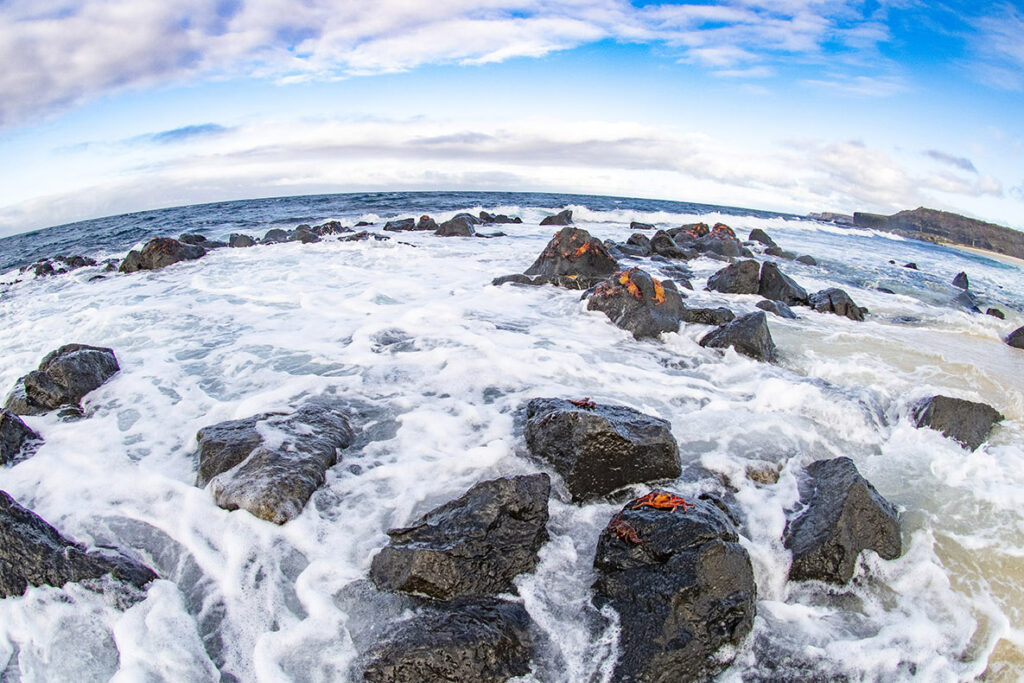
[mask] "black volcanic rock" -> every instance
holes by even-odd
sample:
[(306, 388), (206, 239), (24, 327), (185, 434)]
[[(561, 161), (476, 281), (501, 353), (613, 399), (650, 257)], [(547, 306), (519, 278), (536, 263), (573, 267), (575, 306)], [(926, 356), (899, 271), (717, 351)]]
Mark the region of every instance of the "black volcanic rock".
[(718, 271), (708, 278), (707, 289), (724, 293), (745, 294), (753, 294), (758, 292), (759, 287), (760, 267), (756, 260), (745, 260), (733, 263)]
[(1019, 349), (1024, 349), (1024, 326), (1020, 327), (1012, 332), (1006, 337), (1005, 342), (1011, 347)]
[(758, 242), (768, 247), (779, 247), (770, 236), (763, 230), (759, 228), (755, 228), (749, 233), (748, 240)]
[(405, 219), (398, 219), (386, 222), (383, 228), (386, 231), (411, 231), (416, 229), (416, 220), (412, 218), (407, 218)]
[(757, 302), (756, 307), (780, 317), (787, 319), (797, 319), (796, 314), (784, 302), (768, 299)]
[(678, 330), (683, 309), (682, 297), (671, 280), (661, 282), (639, 268), (633, 268), (615, 274), (597, 286), (589, 298), (587, 308), (604, 312), (615, 325), (632, 333), (635, 338), (655, 337), (663, 332), (674, 332)]
[(422, 215), (415, 225), (415, 230), (420, 231), (437, 231), (439, 227), (435, 220), (428, 215)]
[(479, 214), (479, 221), (483, 223), (492, 224), (522, 224), (522, 219), (517, 216), (513, 217), (503, 214), (491, 214), (485, 211), (481, 211)]
[(639, 249), (641, 255), (646, 256), (652, 253), (651, 239), (642, 233), (634, 233), (628, 238), (626, 243)]
[(103, 384), (120, 370), (112, 349), (78, 344), (67, 344), (46, 355), (36, 370), (19, 379), (7, 400), (5, 407), (12, 412), (21, 415), (37, 415), (65, 406), (78, 407), (83, 397)]
[(184, 244), (174, 239), (157, 237), (150, 239), (140, 251), (131, 250), (119, 267), (119, 272), (130, 273), (142, 270), (156, 270), (181, 261), (198, 259), (205, 255), (206, 251), (203, 247), (189, 244)]
[(650, 249), (655, 253), (670, 259), (682, 259), (691, 258), (693, 254), (681, 248), (667, 232), (660, 230), (650, 239)]
[(800, 255), (795, 260), (800, 263), (807, 265), (815, 266), (818, 265), (817, 261), (812, 256), (808, 255)]
[(759, 286), (757, 293), (767, 299), (781, 301), (789, 306), (805, 304), (808, 302), (808, 293), (792, 279), (781, 272), (774, 262), (769, 261), (761, 265)]
[(475, 235), (475, 231), (469, 215), (460, 215), (440, 224), (436, 230), (434, 235), (443, 236), (471, 236)]
[(863, 321), (865, 309), (858, 306), (844, 290), (836, 288), (827, 288), (810, 296), (808, 303), (810, 307), (819, 312), (830, 313), (846, 317), (855, 321)]
[(938, 395), (929, 398), (917, 406), (914, 411), (915, 427), (928, 427), (941, 432), (944, 436), (954, 439), (973, 452), (988, 438), (993, 426), (1004, 419), (1003, 415), (987, 404)]
[(990, 307), (986, 309), (985, 314), (1001, 319), (1005, 319), (1005, 314), (1001, 310), (997, 308)]
[(603, 243), (582, 229), (567, 227), (558, 232), (552, 239), (538, 258), (524, 273), (529, 276), (545, 276), (556, 284), (562, 284), (558, 279), (564, 276), (580, 281), (582, 288), (593, 286), (619, 270), (617, 262), (609, 254)]
[(917, 264), (913, 262), (908, 262), (910, 263), (906, 263), (903, 267), (907, 269), (915, 270), (919, 270)]
[(550, 479), (546, 473), (488, 480), (475, 485), (462, 496), (432, 510), (411, 526), (387, 531), (392, 541), (373, 558), (369, 576), (380, 589), (423, 595), (440, 600), (504, 593), (513, 589), (513, 579), (520, 574), (533, 571), (541, 545), (547, 540), (548, 500), (550, 493)]
[(961, 272), (956, 275), (952, 281), (952, 285), (959, 288), (965, 290), (969, 290), (969, 281), (968, 277), (965, 272)]
[(764, 252), (766, 255), (788, 260), (794, 260), (797, 258), (797, 254), (777, 247), (768, 247)]
[(735, 319), (735, 315), (730, 309), (722, 307), (714, 308), (692, 308), (684, 307), (681, 316), (681, 320), (686, 323), (694, 323), (707, 325), (720, 326), (730, 322)]
[[(298, 516), (313, 492), (323, 484), (327, 470), (338, 462), (338, 451), (349, 446), (355, 436), (341, 401), (324, 398), (309, 399), (291, 414), (270, 413), (219, 423), (203, 428), (197, 433), (198, 451), (198, 469), (196, 485), (202, 487), (209, 485), (217, 505), (228, 510), (243, 509), (264, 520), (282, 524)], [(258, 425), (278, 437), (268, 443)]]
[(716, 656), (725, 645), (739, 646), (751, 629), (756, 612), (756, 589), (750, 557), (741, 544), (734, 524), (714, 502), (702, 499), (674, 510), (641, 506), (642, 499), (634, 499), (614, 516), (599, 538), (594, 564), (598, 576), (594, 586), (596, 607), (612, 606), (620, 616), (620, 654), (612, 680), (643, 682), (709, 681), (728, 664), (728, 659)]
[(623, 406), (601, 405), (583, 401), (580, 406), (562, 399), (536, 398), (527, 403), (525, 437), (530, 453), (538, 459), (550, 465), (561, 475), (574, 502), (583, 502), (604, 496), (624, 486), (679, 477), (681, 469), (677, 445), (668, 422)]
[(252, 237), (248, 235), (236, 233), (232, 233), (229, 237), (229, 246), (233, 248), (244, 248), (254, 246), (256, 243)]
[(412, 618), (399, 623), (386, 638), (367, 653), (362, 675), (366, 683), (420, 683), (435, 682), (500, 683), (529, 673), (534, 651), (532, 631), (533, 623), (524, 607), (518, 603), (492, 598), (458, 600), (449, 605), (432, 605)]
[(30, 446), (35, 442), (41, 441), (41, 437), (24, 423), (17, 415), (6, 409), (1, 409), (0, 414), (0, 465), (5, 465), (13, 461), (22, 451), (26, 446)]
[(988, 250), (1024, 259), (1024, 232), (946, 212), (920, 207), (911, 211), (902, 211), (890, 216), (862, 213), (854, 213), (854, 219), (856, 226), (892, 232), (909, 238), (941, 243), (948, 242)]
[(66, 538), (39, 516), (19, 504), (5, 492), (0, 491), (0, 599), (24, 594), (28, 587), (46, 585), (60, 587), (70, 582), (80, 582), (110, 574), (116, 579), (141, 588), (158, 577), (151, 569), (114, 551), (90, 551)]
[(653, 224), (649, 224), (635, 221), (630, 222), (630, 230), (636, 231), (641, 230), (655, 230), (655, 226)]
[(760, 361), (773, 362), (777, 357), (777, 351), (768, 326), (765, 313), (760, 311), (741, 316), (704, 336), (698, 343), (702, 346), (713, 348), (722, 348), (733, 347), (739, 353)]
[(800, 500), (804, 510), (787, 524), (785, 545), (794, 554), (789, 576), (791, 580), (816, 580), (834, 583), (846, 583), (853, 575), (857, 559), (862, 550), (872, 549), (885, 559), (896, 559), (902, 552), (898, 514), (894, 506), (884, 499), (859, 473), (851, 459), (842, 457), (812, 462), (806, 469), (807, 480), (800, 484)]
[(539, 224), (543, 226), (553, 225), (558, 226), (567, 226), (573, 224), (572, 215), (572, 210), (566, 209), (553, 216), (545, 217)]
[(286, 242), (289, 238), (288, 232), (280, 228), (274, 228), (267, 231), (262, 239), (262, 244), (273, 244)]

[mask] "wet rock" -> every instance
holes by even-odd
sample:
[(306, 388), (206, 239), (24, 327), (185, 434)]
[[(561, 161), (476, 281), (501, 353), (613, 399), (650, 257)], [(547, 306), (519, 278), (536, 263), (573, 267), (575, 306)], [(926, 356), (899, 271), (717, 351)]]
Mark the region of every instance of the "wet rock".
[(198, 259), (205, 255), (206, 250), (200, 246), (185, 244), (170, 238), (153, 238), (139, 251), (131, 250), (119, 267), (119, 271), (125, 273), (130, 273), (142, 270), (156, 270), (181, 261)]
[(778, 247), (770, 247), (765, 250), (766, 255), (787, 260), (794, 260), (798, 257), (795, 253), (784, 250)]
[(361, 241), (365, 241), (371, 238), (376, 241), (386, 241), (390, 240), (390, 237), (364, 231), (360, 231), (352, 234), (339, 237), (340, 241), (350, 242)]
[(252, 237), (248, 235), (236, 233), (232, 233), (229, 238), (229, 246), (233, 248), (244, 248), (254, 246), (256, 243)]
[(99, 578), (109, 574), (116, 579), (141, 588), (158, 577), (151, 569), (114, 551), (90, 551), (66, 538), (39, 516), (19, 504), (5, 492), (0, 491), (0, 598), (23, 595), (29, 586), (48, 586), (61, 587), (67, 583)]
[(956, 304), (972, 312), (980, 313), (979, 300), (973, 293), (967, 290), (964, 290), (955, 297), (953, 301)]
[(267, 231), (262, 239), (262, 244), (269, 244), (282, 243), (288, 241), (289, 237), (288, 232), (283, 229), (278, 228), (274, 228)]
[(416, 616), (400, 623), (385, 641), (368, 651), (362, 677), (369, 683), (420, 683), (430, 681), (458, 681), (488, 683), (500, 683), (529, 673), (534, 647), (531, 631), (532, 621), (522, 604), (491, 598), (458, 601), (448, 606), (431, 606)]
[(833, 288), (827, 288), (810, 296), (808, 302), (809, 306), (819, 312), (840, 315), (855, 321), (863, 321), (867, 309), (857, 306), (850, 296), (843, 289)]
[(434, 219), (427, 215), (422, 215), (416, 224), (415, 230), (420, 231), (437, 231), (439, 227)]
[(491, 214), (485, 211), (481, 211), (479, 215), (479, 221), (483, 223), (494, 224), (522, 224), (522, 219), (517, 216), (513, 217), (503, 214)]
[(635, 233), (627, 239), (627, 244), (638, 248), (640, 255), (648, 255), (652, 253), (652, 249), (651, 240), (645, 235), (641, 233)]
[(771, 362), (775, 361), (777, 357), (777, 351), (769, 330), (764, 312), (755, 312), (740, 317), (707, 334), (698, 342), (702, 346), (712, 348), (720, 348), (733, 347), (739, 353), (760, 361)]
[(528, 449), (533, 456), (550, 465), (561, 475), (574, 502), (582, 502), (604, 496), (624, 486), (679, 477), (681, 469), (677, 445), (668, 422), (624, 406), (600, 405), (585, 401), (578, 405), (566, 400), (547, 398), (536, 398), (527, 403), (525, 436)]
[(358, 221), (355, 225), (354, 227), (358, 228), (359, 227), (365, 227), (372, 226), (375, 224), (372, 222), (362, 221)]
[(757, 293), (759, 288), (760, 266), (755, 260), (745, 260), (733, 263), (718, 271), (708, 278), (707, 289), (724, 293), (745, 294), (752, 294)]
[(773, 300), (762, 300), (756, 304), (756, 307), (780, 317), (787, 319), (797, 319), (796, 315), (784, 302)]
[(918, 267), (916, 263), (912, 262), (908, 263), (905, 263), (903, 267), (908, 269), (917, 270), (918, 270)]
[(959, 288), (965, 290), (969, 290), (969, 282), (967, 274), (965, 272), (961, 272), (956, 275), (952, 281), (952, 285)]
[(774, 241), (763, 229), (755, 228), (749, 233), (748, 240), (751, 241), (758, 242), (768, 247), (779, 247)]
[(1, 409), (0, 414), (0, 465), (5, 465), (13, 461), (21, 453), (23, 449), (41, 441), (41, 437), (24, 423), (17, 415), (6, 409)]
[(322, 241), (320, 237), (310, 226), (298, 226), (288, 237), (288, 241), (297, 241), (304, 244), (315, 243)]
[(679, 243), (690, 243), (705, 236), (710, 234), (711, 228), (705, 223), (684, 224), (678, 228), (669, 229), (668, 233)]
[(43, 357), (38, 369), (19, 379), (6, 402), (6, 409), (20, 415), (37, 415), (65, 406), (77, 406), (84, 396), (106, 382), (120, 369), (112, 349), (78, 344), (67, 344)]
[(198, 462), (197, 487), (209, 485), (217, 505), (228, 510), (243, 509), (264, 520), (282, 524), (298, 516), (313, 492), (323, 484), (327, 470), (338, 462), (338, 451), (349, 446), (355, 437), (341, 401), (317, 397), (307, 401), (291, 414), (270, 413), (208, 426), (197, 432)]
[(724, 645), (739, 645), (750, 631), (756, 612), (756, 587), (749, 555), (740, 543), (734, 523), (710, 498), (676, 510), (638, 507), (642, 498), (627, 503), (600, 536), (594, 562), (598, 577), (594, 585), (596, 606), (610, 605), (620, 614), (620, 654), (613, 681), (669, 682), (710, 680), (729, 663), (716, 656)]
[(573, 224), (572, 215), (572, 210), (566, 209), (553, 216), (545, 217), (539, 224), (543, 226), (551, 225), (560, 226), (567, 226)]
[(759, 287), (757, 293), (767, 299), (779, 301), (791, 306), (804, 304), (808, 303), (808, 293), (792, 279), (781, 272), (776, 263), (768, 261), (761, 266)]
[(655, 226), (653, 224), (649, 224), (635, 221), (630, 222), (630, 230), (636, 231), (641, 230), (655, 230)]
[(1005, 315), (1000, 309), (991, 307), (986, 309), (985, 314), (1001, 319), (1005, 319)]
[(197, 233), (183, 233), (178, 237), (178, 241), (184, 244), (203, 246), (207, 239), (205, 236)]
[(1024, 325), (1023, 327), (1018, 328), (1009, 334), (1006, 338), (1005, 343), (1012, 347), (1020, 349), (1024, 349)]
[(385, 223), (383, 230), (388, 231), (411, 231), (416, 229), (416, 220), (412, 218), (407, 218), (405, 219), (393, 220)]
[(21, 274), (31, 269), (35, 278), (61, 274), (84, 267), (96, 266), (97, 262), (93, 259), (79, 255), (69, 256), (59, 255), (50, 259), (42, 259), (32, 264), (23, 267), (18, 270)]
[(895, 294), (895, 291), (889, 288), (881, 286), (877, 287), (876, 286), (876, 290), (882, 293), (889, 294)]
[(815, 266), (818, 265), (817, 261), (812, 256), (808, 255), (800, 255), (795, 260), (800, 263), (807, 265)]
[(339, 220), (332, 220), (316, 226), (310, 229), (317, 235), (322, 236), (351, 232), (353, 231), (349, 228), (345, 227)]
[(632, 333), (635, 339), (655, 337), (664, 332), (678, 331), (683, 308), (682, 298), (672, 281), (660, 282), (638, 267), (615, 274), (597, 286), (589, 297), (587, 309), (604, 312), (615, 325)]
[(730, 309), (722, 307), (716, 308), (685, 308), (682, 312), (681, 318), (683, 322), (718, 326), (723, 325), (735, 319), (735, 315)]
[(530, 276), (547, 276), (553, 284), (562, 284), (558, 279), (564, 276), (580, 281), (581, 287), (585, 289), (598, 283), (619, 270), (617, 262), (611, 257), (603, 243), (584, 230), (570, 227), (564, 228), (555, 235), (538, 258), (524, 273)]
[(469, 215), (461, 215), (444, 222), (436, 229), (435, 235), (442, 236), (473, 236), (475, 233), (474, 225), (469, 219)]
[(488, 480), (475, 485), (461, 497), (432, 510), (411, 526), (387, 531), (392, 541), (372, 559), (369, 577), (381, 589), (422, 595), (441, 600), (497, 594), (512, 590), (514, 577), (534, 570), (541, 545), (547, 540), (548, 500), (550, 493), (550, 479), (546, 473)]
[(691, 253), (681, 248), (667, 232), (660, 230), (650, 239), (650, 249), (655, 253), (670, 259), (684, 259), (692, 257)]
[(858, 556), (864, 550), (873, 550), (885, 559), (896, 559), (902, 552), (898, 514), (894, 506), (882, 497), (869, 482), (860, 475), (851, 459), (842, 457), (812, 462), (806, 469), (807, 480), (800, 484), (800, 498), (804, 510), (787, 524), (785, 546), (792, 551), (793, 560), (789, 576), (791, 580), (816, 580), (834, 583), (845, 583), (852, 578)]
[(938, 395), (927, 399), (914, 408), (915, 427), (929, 427), (958, 442), (972, 451), (976, 450), (983, 442), (987, 440), (993, 426), (1004, 419), (1003, 415), (987, 404)]
[(744, 248), (730, 227), (721, 222), (712, 227), (708, 234), (695, 240), (692, 245), (697, 251), (704, 253), (712, 253), (727, 257), (752, 256), (750, 252)]

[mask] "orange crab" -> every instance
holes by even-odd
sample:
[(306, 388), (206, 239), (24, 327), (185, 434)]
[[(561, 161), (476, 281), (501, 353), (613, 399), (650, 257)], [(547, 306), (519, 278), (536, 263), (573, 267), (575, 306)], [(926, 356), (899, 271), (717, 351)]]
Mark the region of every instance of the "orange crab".
[(678, 507), (682, 507), (685, 513), (688, 507), (694, 507), (694, 503), (689, 503), (681, 497), (666, 493), (652, 492), (640, 498), (637, 502), (631, 509), (637, 509), (646, 506), (658, 509), (667, 509), (674, 512)]
[(636, 545), (646, 543), (647, 539), (640, 538), (638, 532), (627, 522), (621, 518), (621, 513), (614, 516), (610, 521), (607, 528), (613, 532), (621, 539), (629, 543)]
[(569, 400), (568, 402), (578, 407), (586, 409), (592, 409), (596, 407), (596, 403), (593, 402), (588, 396), (580, 400)]

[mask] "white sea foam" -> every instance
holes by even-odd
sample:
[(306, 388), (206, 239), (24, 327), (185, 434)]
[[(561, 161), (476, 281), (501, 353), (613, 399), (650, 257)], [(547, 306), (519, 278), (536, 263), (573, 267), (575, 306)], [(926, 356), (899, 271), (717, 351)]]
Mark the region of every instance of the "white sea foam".
[[(144, 601), (123, 612), (83, 587), (39, 588), (0, 602), (0, 669), (16, 680), (203, 679), (216, 667), (243, 680), (343, 680), (395, 606), (363, 584), (372, 555), (387, 542), (386, 533), (487, 478), (536, 471), (515, 428), (514, 411), (530, 396), (560, 396), (626, 404), (670, 420), (685, 462), (703, 467), (703, 478), (690, 471), (671, 487), (688, 497), (710, 490), (730, 498), (742, 515), (743, 544), (752, 555), (760, 598), (755, 629), (726, 678), (814, 671), (871, 680), (972, 678), (986, 671), (1019, 673), (1024, 665), (1024, 577), (1019, 562), (1024, 540), (1024, 358), (999, 338), (1022, 323), (1021, 271), (982, 258), (871, 233), (779, 218), (599, 212), (573, 207), (578, 223), (603, 238), (624, 240), (630, 219), (672, 225), (696, 220), (728, 222), (740, 233), (763, 227), (786, 249), (815, 255), (821, 267), (784, 262), (781, 267), (809, 290), (838, 285), (873, 312), (863, 324), (798, 308), (797, 321), (769, 320), (782, 357), (776, 366), (698, 346), (706, 326), (689, 325), (657, 342), (637, 342), (566, 289), (490, 286), (492, 277), (526, 269), (554, 230), (536, 223), (551, 210), (511, 206), (466, 208), (523, 215), (524, 225), (495, 226), (511, 235), (503, 239), (443, 239), (420, 233), (393, 234), (390, 242), (294, 244), (219, 251), (157, 272), (90, 280), (96, 269), (16, 284), (0, 301), (1, 387), (9, 386), (60, 343), (81, 342), (114, 347), (123, 371), (85, 400), (87, 420), (62, 422), (52, 415), (25, 418), (47, 440), (33, 457), (0, 471), (0, 487), (78, 541), (117, 545), (150, 563), (166, 580), (153, 584)], [(281, 527), (215, 507), (209, 492), (193, 487), (195, 431), (207, 424), (293, 406), (303, 397), (327, 392), (351, 399), (362, 417), (363, 445), (344, 456), (298, 518)], [(904, 511), (905, 555), (890, 563), (867, 552), (850, 587), (786, 583), (790, 559), (781, 539), (801, 468), (815, 459), (849, 455), (878, 490)], [(536, 572), (516, 580), (522, 600), (550, 641), (529, 680), (609, 680), (618, 643), (618, 624), (590, 604), (596, 536), (616, 508), (609, 504), (579, 506), (552, 500), (550, 535)], [(986, 446), (971, 455), (937, 433), (911, 428), (908, 415), (915, 400), (939, 392), (991, 403), (1008, 417)], [(952, 310), (950, 279), (960, 269), (969, 272), (974, 288), (1006, 308), (1007, 321)], [(724, 264), (705, 258), (690, 263), (695, 273), (690, 303), (753, 311), (758, 298), (703, 292), (704, 279)], [(778, 484), (758, 484), (747, 477), (748, 467), (778, 467)], [(775, 653), (780, 670), (767, 668), (765, 653)], [(916, 260), (920, 272), (898, 267)]]

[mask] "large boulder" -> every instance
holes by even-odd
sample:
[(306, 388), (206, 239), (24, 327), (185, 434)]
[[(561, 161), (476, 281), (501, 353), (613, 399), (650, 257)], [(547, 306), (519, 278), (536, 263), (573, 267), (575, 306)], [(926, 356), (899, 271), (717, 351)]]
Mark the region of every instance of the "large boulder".
[(792, 279), (781, 272), (776, 263), (768, 261), (761, 266), (759, 287), (757, 293), (767, 299), (781, 301), (789, 306), (805, 304), (808, 302), (808, 293)]
[(863, 321), (866, 309), (858, 306), (844, 290), (836, 288), (828, 288), (811, 295), (808, 299), (809, 306), (818, 312), (829, 313), (847, 317), (855, 321)]
[(254, 246), (257, 242), (250, 236), (245, 234), (233, 233), (229, 237), (229, 246), (233, 248), (245, 248)]
[(29, 427), (14, 413), (3, 408), (0, 412), (0, 466), (10, 463), (22, 452), (23, 448), (29, 447), (34, 443), (40, 441), (41, 437)]
[(585, 399), (577, 402), (551, 398), (537, 398), (529, 401), (526, 407), (525, 438), (530, 454), (554, 468), (563, 479), (573, 501), (582, 502), (602, 497), (624, 486), (662, 480), (674, 479), (681, 474), (681, 466), (677, 444), (668, 422), (624, 406), (599, 405)]
[(437, 231), (439, 227), (435, 220), (428, 215), (422, 215), (415, 225), (415, 230), (420, 231)]
[[(750, 631), (756, 612), (756, 587), (749, 555), (739, 542), (737, 530), (726, 514), (709, 499), (681, 505), (682, 499), (663, 491), (627, 503), (600, 535), (594, 563), (598, 576), (594, 586), (597, 606), (611, 605), (620, 615), (620, 653), (613, 680), (659, 683), (709, 680), (728, 664), (719, 652), (724, 646), (738, 646)], [(651, 508), (645, 501), (659, 506)]]
[(626, 244), (637, 249), (637, 255), (644, 256), (649, 256), (652, 252), (652, 248), (651, 239), (642, 233), (637, 232), (631, 235), (627, 240)]
[(522, 604), (493, 598), (463, 599), (449, 605), (434, 605), (412, 618), (402, 622), (379, 644), (365, 655), (368, 662), (363, 669), (363, 679), (369, 683), (421, 683), (429, 681), (458, 681), (488, 683), (503, 683), (511, 678), (528, 674), (534, 650), (531, 619)]
[(1020, 349), (1024, 349), (1024, 325), (1023, 327), (1018, 328), (1009, 334), (1005, 339), (1005, 343), (1014, 348)]
[(684, 250), (676, 242), (666, 231), (658, 230), (650, 240), (650, 247), (652, 252), (661, 256), (672, 259), (684, 259), (691, 258), (696, 255), (691, 251)]
[(205, 255), (206, 251), (202, 246), (191, 244), (186, 244), (170, 238), (159, 238), (151, 238), (140, 251), (131, 250), (119, 267), (119, 272), (130, 273), (142, 270), (156, 270), (181, 261), (198, 259)]
[(759, 311), (739, 317), (704, 336), (698, 343), (702, 346), (712, 348), (722, 348), (733, 347), (739, 353), (760, 361), (771, 362), (775, 361), (777, 357), (777, 349), (771, 336), (764, 311)]
[(678, 330), (683, 309), (682, 298), (672, 281), (661, 282), (639, 268), (633, 268), (615, 274), (596, 287), (589, 298), (587, 308), (604, 312), (615, 325), (632, 333), (635, 338), (655, 337), (663, 332), (674, 332)]
[(442, 236), (471, 236), (475, 235), (474, 223), (469, 219), (473, 218), (467, 214), (461, 214), (447, 221), (442, 222), (435, 231), (435, 235)]
[(347, 448), (355, 438), (344, 407), (336, 400), (318, 398), (309, 400), (291, 414), (273, 413), (219, 423), (202, 429), (197, 433), (198, 449), (197, 487), (209, 485), (217, 505), (228, 510), (243, 509), (264, 520), (282, 524), (298, 516), (313, 493), (323, 484), (327, 470), (338, 462), (338, 450)]
[(993, 426), (1004, 419), (1003, 415), (987, 404), (938, 395), (923, 401), (914, 408), (915, 427), (929, 427), (958, 442), (972, 451), (976, 450), (983, 442), (987, 440)]
[(961, 289), (965, 290), (969, 290), (969, 280), (967, 275), (965, 272), (961, 272), (956, 275), (952, 281), (952, 285)]
[(8, 398), (5, 407), (12, 412), (21, 415), (37, 415), (65, 406), (77, 407), (84, 396), (106, 382), (120, 369), (112, 349), (78, 344), (67, 344), (46, 355), (36, 370), (21, 378)]
[(844, 457), (813, 462), (806, 469), (806, 479), (799, 485), (802, 512), (788, 523), (785, 535), (785, 546), (792, 552), (793, 558), (789, 576), (793, 580), (816, 580), (834, 583), (845, 583), (852, 578), (858, 556), (864, 550), (873, 550), (885, 559), (895, 559), (902, 553), (900, 527), (896, 508), (879, 494), (871, 484), (860, 475), (851, 459)]
[(553, 225), (558, 226), (567, 226), (573, 224), (572, 215), (572, 210), (566, 209), (553, 216), (545, 217), (539, 224), (543, 226)]
[(669, 234), (680, 243), (688, 243), (710, 234), (711, 228), (705, 223), (700, 223), (686, 224), (679, 227), (668, 230)]
[(430, 511), (410, 527), (391, 529), (388, 533), (392, 541), (373, 558), (369, 576), (379, 588), (449, 600), (460, 597), (489, 595), (511, 591), (515, 576), (534, 569), (540, 547), (547, 540), (548, 500), (550, 493), (550, 478), (544, 473), (480, 482), (462, 496)]
[(19, 504), (5, 492), (0, 491), (0, 598), (23, 595), (28, 587), (45, 585), (60, 587), (68, 583), (100, 578), (108, 574), (117, 579), (140, 588), (158, 577), (151, 569), (114, 551), (90, 551), (66, 538), (39, 516)]
[(708, 278), (707, 289), (724, 293), (745, 294), (753, 294), (758, 292), (760, 267), (756, 260), (744, 260), (733, 263), (718, 271)]
[(383, 228), (386, 231), (411, 231), (416, 229), (416, 220), (413, 218), (408, 218), (404, 219), (399, 219), (388, 221), (385, 224)]
[(759, 228), (754, 228), (749, 234), (748, 239), (749, 241), (758, 242), (767, 247), (779, 247), (770, 236), (763, 230)]
[(618, 263), (611, 256), (602, 242), (592, 236), (585, 230), (568, 227), (558, 232), (550, 241), (538, 258), (524, 273), (528, 276), (542, 276), (548, 281), (559, 285), (562, 277), (578, 281), (585, 288), (595, 285), (617, 271)]
[(726, 257), (751, 256), (750, 252), (744, 248), (729, 226), (719, 223), (712, 227), (709, 233), (696, 239), (689, 245), (698, 251), (704, 253), (711, 253)]

